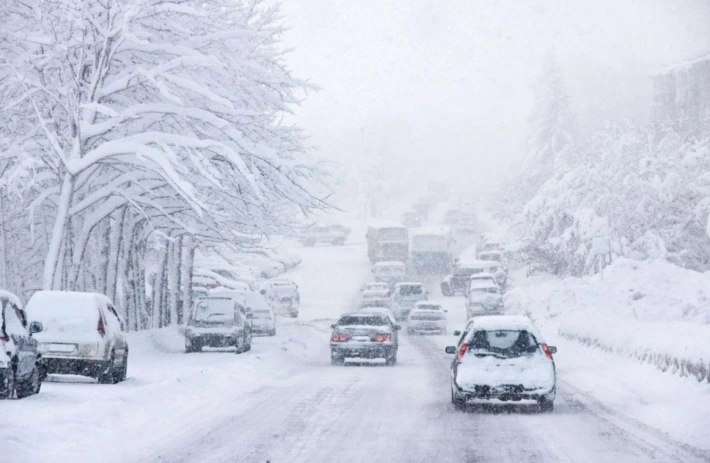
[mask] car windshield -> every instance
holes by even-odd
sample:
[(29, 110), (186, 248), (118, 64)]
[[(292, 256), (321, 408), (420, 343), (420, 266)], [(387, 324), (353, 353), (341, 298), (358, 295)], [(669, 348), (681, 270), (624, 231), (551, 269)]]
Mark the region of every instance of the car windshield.
[(398, 294), (401, 296), (418, 296), (423, 294), (423, 287), (420, 285), (403, 285), (399, 287)]
[(272, 313), (268, 310), (253, 310), (252, 313), (254, 318), (270, 318)]
[(219, 299), (206, 299), (200, 300), (195, 303), (195, 309), (193, 315), (193, 320), (199, 322), (222, 323), (230, 323), (234, 321), (235, 309), (235, 303), (233, 300), (226, 298), (221, 298)]
[(385, 316), (380, 315), (376, 315), (372, 315), (364, 316), (344, 316), (338, 321), (337, 325), (342, 326), (382, 326), (387, 325), (387, 321)]
[(538, 351), (538, 345), (534, 336), (526, 330), (475, 330), (468, 344), (474, 354), (483, 355), (490, 354), (507, 357), (517, 357), (532, 354)]

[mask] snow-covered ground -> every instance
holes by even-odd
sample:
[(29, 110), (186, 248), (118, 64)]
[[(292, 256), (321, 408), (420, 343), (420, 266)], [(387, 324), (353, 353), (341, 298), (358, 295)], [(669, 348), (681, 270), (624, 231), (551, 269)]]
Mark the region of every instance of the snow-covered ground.
[[(449, 403), (449, 357), (442, 348), (455, 342), (454, 336), (402, 336), (397, 367), (370, 366), (331, 367), (328, 348), (329, 324), (343, 312), (352, 309), (363, 283), (371, 277), (362, 232), (354, 232), (347, 246), (299, 249), (304, 263), (289, 273), (301, 289), (302, 305), (299, 319), (280, 319), (276, 338), (255, 338), (253, 351), (238, 355), (229, 350), (184, 355), (178, 330), (165, 330), (131, 335), (131, 358), (127, 382), (113, 386), (66, 379), (45, 383), (39, 396), (1, 403), (3, 414), (13, 418), (0, 420), (0, 441), (4, 460), (15, 462), (56, 461), (262, 462), (361, 461), (557, 461), (660, 461), (707, 461), (710, 457), (710, 420), (706, 413), (710, 393), (707, 386), (556, 336), (555, 319), (541, 319), (541, 328), (560, 349), (557, 357), (560, 389), (554, 414), (540, 414), (518, 407), (457, 413)], [(429, 280), (432, 296), (448, 309), (450, 332), (466, 322), (463, 297), (440, 297), (435, 279)], [(541, 297), (522, 288), (533, 280), (517, 282), (520, 305), (532, 305), (522, 296)]]

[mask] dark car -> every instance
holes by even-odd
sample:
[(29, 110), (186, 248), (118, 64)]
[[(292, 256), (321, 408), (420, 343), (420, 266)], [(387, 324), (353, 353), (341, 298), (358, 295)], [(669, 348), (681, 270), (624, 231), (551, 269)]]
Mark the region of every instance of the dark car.
[(38, 393), (46, 374), (41, 362), (41, 355), (38, 349), (38, 343), (31, 335), (42, 331), (42, 324), (37, 322), (28, 323), (26, 314), (18, 298), (9, 292), (0, 291), (0, 399), (10, 398), (15, 392), (18, 399)]
[(346, 358), (371, 359), (383, 358), (389, 366), (396, 364), (398, 347), (398, 332), (401, 328), (399, 324), (394, 324), (386, 314), (360, 313), (350, 313), (342, 316), (336, 324), (331, 325), (333, 330), (330, 341), (331, 353), (331, 364), (336, 365), (343, 365)]
[(453, 273), (444, 277), (440, 286), (442, 295), (447, 296), (453, 296), (456, 294), (465, 294), (469, 288), (472, 275), (484, 272), (486, 270), (481, 262), (476, 260), (472, 261), (458, 261), (455, 266)]
[(209, 296), (198, 299), (195, 303), (190, 314), (185, 332), (185, 353), (198, 352), (204, 347), (235, 347), (238, 354), (251, 349), (252, 337), (252, 316), (240, 302), (235, 297), (225, 296)]

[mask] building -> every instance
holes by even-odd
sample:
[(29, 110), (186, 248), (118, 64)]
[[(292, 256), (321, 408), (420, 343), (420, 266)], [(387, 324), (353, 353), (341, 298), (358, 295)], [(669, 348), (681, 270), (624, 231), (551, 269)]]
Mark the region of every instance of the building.
[(710, 52), (702, 56), (660, 69), (653, 74), (654, 102), (652, 108), (652, 118), (658, 122), (669, 120), (688, 126), (700, 123), (699, 127), (706, 127), (710, 122)]

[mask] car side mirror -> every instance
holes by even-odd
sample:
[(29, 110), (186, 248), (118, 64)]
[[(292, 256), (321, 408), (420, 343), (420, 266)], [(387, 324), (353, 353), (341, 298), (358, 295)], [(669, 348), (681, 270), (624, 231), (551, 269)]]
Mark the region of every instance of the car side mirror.
[(549, 350), (551, 354), (556, 354), (557, 352), (558, 351), (556, 346), (548, 346), (548, 350)]
[(454, 336), (459, 336), (461, 335), (461, 331), (457, 330), (456, 329), (453, 333)]
[(455, 354), (456, 352), (456, 347), (454, 346), (447, 346), (445, 349), (445, 353), (450, 354)]
[(338, 325), (334, 324), (332, 324), (330, 325), (331, 329), (333, 329)]
[(398, 331), (401, 330), (401, 325), (397, 324), (395, 325), (394, 326), (394, 330)]
[(43, 327), (42, 323), (35, 321), (30, 323), (29, 328), (29, 334), (31, 335), (37, 333), (39, 333), (43, 331)]

